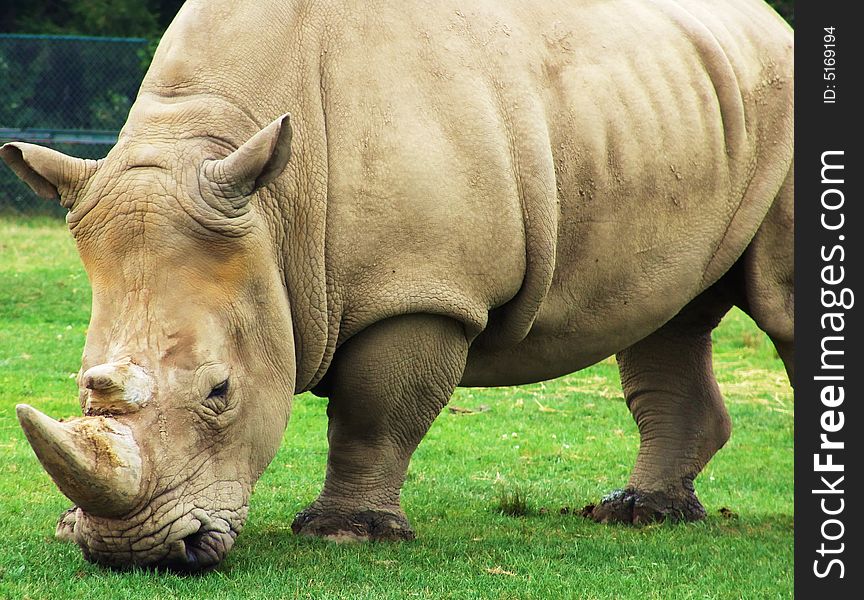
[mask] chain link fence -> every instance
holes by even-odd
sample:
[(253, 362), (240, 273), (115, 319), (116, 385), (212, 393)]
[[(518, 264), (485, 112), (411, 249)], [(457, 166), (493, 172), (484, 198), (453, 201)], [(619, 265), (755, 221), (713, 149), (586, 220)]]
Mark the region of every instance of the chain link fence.
[[(150, 59), (147, 40), (135, 38), (100, 38), (94, 37), (0, 34), (0, 144), (11, 141), (23, 141), (45, 145), (65, 153), (83, 158), (102, 158), (116, 142), (117, 133), (124, 123)], [(0, 213), (50, 214), (63, 215), (65, 210), (39, 198), (5, 166), (0, 166)]]

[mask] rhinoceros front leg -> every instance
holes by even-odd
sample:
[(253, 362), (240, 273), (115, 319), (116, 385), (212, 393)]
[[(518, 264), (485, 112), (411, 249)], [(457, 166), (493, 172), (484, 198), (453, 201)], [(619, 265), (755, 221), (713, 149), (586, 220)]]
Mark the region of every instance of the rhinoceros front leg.
[(718, 291), (718, 286), (699, 297), (662, 328), (636, 344), (617, 354), (624, 394), (640, 433), (640, 448), (627, 487), (609, 495), (586, 515), (599, 522), (623, 522), (636, 524), (667, 519), (691, 521), (703, 518), (706, 513), (695, 494), (693, 481), (705, 465), (729, 438), (732, 426), (712, 369), (711, 332), (731, 305)]
[(411, 455), (440, 411), (447, 403), (464, 370), (468, 346), (461, 323), (440, 316), (415, 314), (391, 318), (373, 325), (345, 343), (338, 351), (328, 376), (329, 455), (324, 488), (317, 500), (296, 516), (291, 528), (295, 533), (326, 537), (337, 540), (413, 539), (414, 534), (400, 505), (400, 494)]
[(64, 541), (75, 542), (74, 529), (77, 519), (77, 515), (78, 507), (73, 505), (72, 507), (63, 512), (58, 521), (55, 532), (55, 537), (59, 540)]

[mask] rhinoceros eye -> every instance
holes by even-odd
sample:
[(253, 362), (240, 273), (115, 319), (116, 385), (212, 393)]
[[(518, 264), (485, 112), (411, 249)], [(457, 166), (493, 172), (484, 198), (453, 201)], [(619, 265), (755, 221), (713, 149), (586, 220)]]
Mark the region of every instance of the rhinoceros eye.
[(223, 398), (227, 395), (229, 384), (228, 378), (224, 381), (213, 387), (208, 396), (208, 399), (216, 399)]
[(231, 407), (228, 395), (229, 387), (229, 381), (227, 379), (212, 388), (206, 399), (201, 404), (204, 410), (202, 416), (209, 422), (213, 419), (217, 419), (217, 421), (213, 421), (209, 424), (216, 426), (219, 425), (218, 419), (222, 418)]

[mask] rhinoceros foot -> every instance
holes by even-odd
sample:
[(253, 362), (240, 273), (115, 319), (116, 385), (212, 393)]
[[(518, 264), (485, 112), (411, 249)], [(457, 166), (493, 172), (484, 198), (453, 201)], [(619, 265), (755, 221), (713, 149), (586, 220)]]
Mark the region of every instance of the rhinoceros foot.
[(292, 532), (299, 535), (321, 537), (337, 542), (394, 541), (413, 540), (415, 535), (405, 515), (379, 510), (366, 510), (350, 514), (327, 512), (311, 507), (299, 513), (292, 524)]
[(75, 524), (77, 520), (77, 516), (78, 506), (73, 506), (64, 512), (58, 521), (55, 532), (55, 537), (59, 540), (64, 541), (75, 542), (74, 531)]
[(662, 492), (644, 492), (630, 488), (613, 492), (603, 498), (600, 504), (587, 506), (582, 510), (582, 515), (599, 523), (621, 523), (638, 525), (669, 520), (673, 522), (686, 521), (694, 521), (704, 518), (707, 513), (693, 492), (688, 490), (685, 495), (678, 497)]

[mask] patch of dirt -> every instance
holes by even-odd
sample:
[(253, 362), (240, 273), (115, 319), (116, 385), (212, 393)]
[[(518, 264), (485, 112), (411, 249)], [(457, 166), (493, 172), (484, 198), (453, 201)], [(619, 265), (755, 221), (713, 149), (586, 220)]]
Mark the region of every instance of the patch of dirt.
[(449, 405), (448, 409), (451, 414), (455, 414), (466, 415), (483, 413), (491, 410), (491, 407), (487, 405), (481, 405), (474, 409), (456, 406), (457, 405)]
[(106, 459), (112, 468), (124, 467), (129, 466), (115, 454), (114, 445), (107, 435), (115, 434), (113, 428), (107, 423), (103, 417), (98, 417), (98, 421), (86, 420), (82, 419), (76, 428), (75, 432), (79, 438), (90, 445), (96, 457), (96, 463)]
[(717, 512), (725, 519), (738, 519), (739, 515), (726, 507), (721, 507)]

